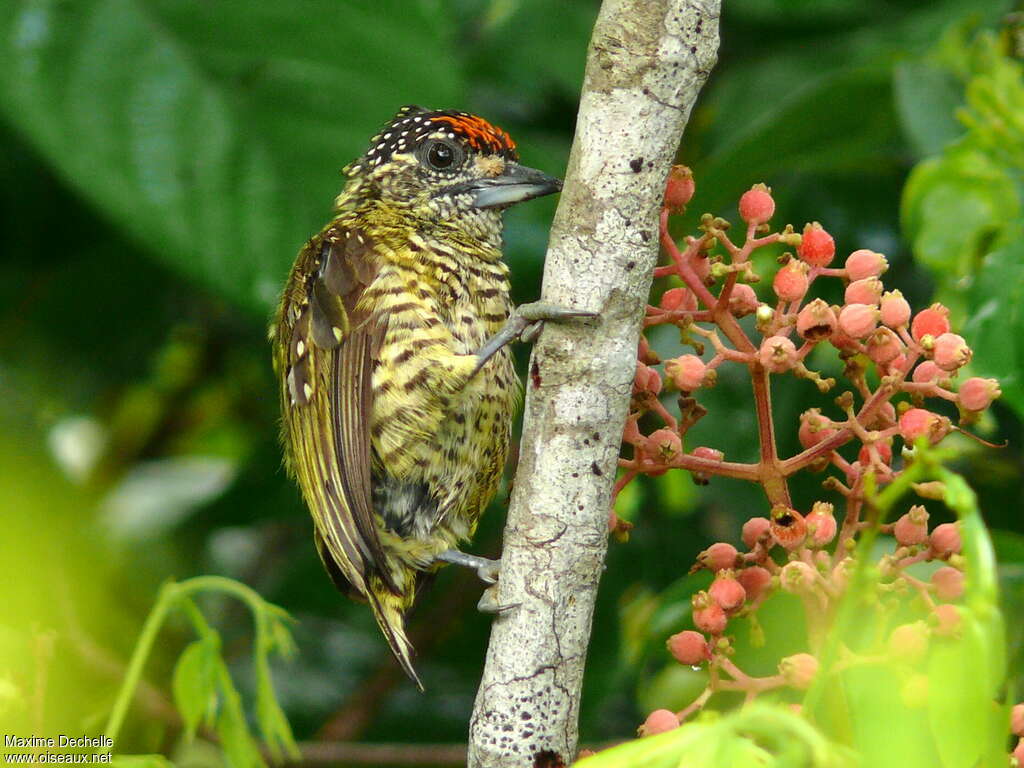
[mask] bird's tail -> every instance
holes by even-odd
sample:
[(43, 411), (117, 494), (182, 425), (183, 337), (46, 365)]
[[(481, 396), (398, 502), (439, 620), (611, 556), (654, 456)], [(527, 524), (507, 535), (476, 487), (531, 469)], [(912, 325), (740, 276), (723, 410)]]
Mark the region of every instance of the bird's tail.
[(404, 613), (409, 607), (409, 600), (403, 595), (395, 595), (376, 576), (371, 576), (368, 583), (367, 598), (379, 627), (401, 667), (422, 692), (424, 687), (412, 664), (412, 657), (415, 652), (405, 632), (404, 623)]

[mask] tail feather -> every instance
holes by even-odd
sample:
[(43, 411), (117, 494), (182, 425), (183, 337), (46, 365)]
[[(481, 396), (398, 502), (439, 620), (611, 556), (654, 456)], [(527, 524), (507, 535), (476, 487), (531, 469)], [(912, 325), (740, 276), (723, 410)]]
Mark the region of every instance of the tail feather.
[(367, 597), (380, 630), (386, 639), (394, 655), (405, 672), (422, 693), (424, 687), (412, 664), (412, 656), (416, 652), (405, 633), (404, 624), (404, 597), (393, 595), (384, 590), (373, 589), (375, 585), (371, 583)]

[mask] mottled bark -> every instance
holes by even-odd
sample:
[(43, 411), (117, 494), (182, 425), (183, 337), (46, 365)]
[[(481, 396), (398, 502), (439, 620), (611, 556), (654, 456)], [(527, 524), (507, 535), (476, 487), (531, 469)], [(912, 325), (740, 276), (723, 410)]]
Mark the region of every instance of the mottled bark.
[(519, 605), (495, 618), (487, 659), (470, 726), (469, 765), (478, 768), (505, 768), (570, 763), (575, 757), (579, 700), (596, 593), (606, 550), (610, 497), (636, 362), (638, 335), (658, 249), (658, 212), (665, 179), (691, 109), (717, 55), (719, 2), (715, 0), (604, 0), (591, 41), (575, 139), (547, 254), (542, 300), (601, 313), (599, 322), (573, 325), (547, 325), (534, 349), (528, 374), (525, 421), (518, 469), (505, 532), (498, 602)]

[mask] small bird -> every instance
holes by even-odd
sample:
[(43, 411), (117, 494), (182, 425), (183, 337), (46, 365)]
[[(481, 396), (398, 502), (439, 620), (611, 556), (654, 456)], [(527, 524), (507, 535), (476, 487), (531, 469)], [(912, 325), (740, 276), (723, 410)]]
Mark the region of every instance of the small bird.
[(368, 152), (343, 169), (348, 181), (335, 201), (335, 217), (301, 249), (288, 279), (270, 334), (281, 399), (286, 466), (296, 479), (314, 520), (316, 548), (337, 589), (369, 604), (390, 647), (406, 673), (422, 689), (411, 660), (413, 650), (404, 630), (404, 618), (424, 578), (446, 562), (474, 567), (487, 582), (496, 579), (497, 563), (457, 551), (458, 545), (472, 536), (481, 513), (495, 494), (508, 453), (513, 417), (521, 392), (507, 344), (547, 320), (563, 321), (592, 315), (539, 302), (513, 309), (509, 296), (508, 268), (502, 260), (502, 211), (510, 205), (561, 190), (561, 180), (519, 164), (515, 144), (505, 131), (470, 113), (405, 106), (371, 140)]

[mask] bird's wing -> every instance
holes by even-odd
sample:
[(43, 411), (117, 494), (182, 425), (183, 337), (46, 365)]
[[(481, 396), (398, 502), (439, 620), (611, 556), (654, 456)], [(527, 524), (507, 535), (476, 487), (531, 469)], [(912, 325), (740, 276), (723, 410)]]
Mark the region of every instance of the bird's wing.
[(314, 519), (321, 556), (337, 584), (341, 575), (357, 592), (368, 596), (367, 577), (374, 572), (390, 590), (398, 592), (385, 563), (372, 507), (370, 424), (372, 409), (371, 369), (386, 330), (386, 319), (360, 311), (359, 299), (376, 276), (378, 264), (372, 241), (363, 233), (334, 225), (312, 240), (301, 254), (290, 281), (278, 320), (278, 374), (281, 380), (286, 443), (292, 464)]

